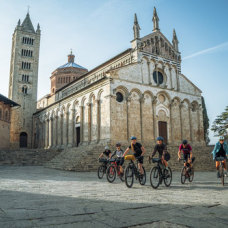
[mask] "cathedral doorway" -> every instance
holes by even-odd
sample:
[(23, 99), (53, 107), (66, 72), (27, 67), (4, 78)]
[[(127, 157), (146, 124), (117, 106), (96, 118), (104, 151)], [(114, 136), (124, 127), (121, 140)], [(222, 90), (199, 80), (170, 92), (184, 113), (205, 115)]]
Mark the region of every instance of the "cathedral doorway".
[(76, 127), (76, 142), (77, 148), (80, 142), (80, 127)]
[(166, 145), (168, 141), (167, 138), (167, 122), (162, 121), (158, 121), (158, 124), (159, 136), (162, 136), (164, 138), (164, 142)]
[(27, 133), (26, 132), (22, 132), (21, 134), (20, 132), (20, 148), (28, 147), (27, 146)]

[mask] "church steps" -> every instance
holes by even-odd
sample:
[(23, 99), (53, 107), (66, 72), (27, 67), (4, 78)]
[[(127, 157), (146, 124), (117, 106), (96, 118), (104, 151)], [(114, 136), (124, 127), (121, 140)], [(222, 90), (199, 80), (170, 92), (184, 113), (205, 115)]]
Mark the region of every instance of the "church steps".
[[(98, 157), (103, 150), (104, 150), (104, 146), (100, 145), (91, 145), (87, 146), (83, 146), (75, 148), (70, 148), (66, 149), (44, 165), (50, 168), (67, 170), (78, 171), (96, 171), (99, 165), (100, 165), (98, 161)], [(211, 171), (215, 170), (215, 166), (212, 158), (211, 151), (213, 150), (213, 146), (200, 146), (202, 147), (193, 148), (193, 155), (197, 158), (194, 164), (195, 170), (200, 171)], [(169, 165), (172, 169), (172, 170), (180, 171), (183, 165), (183, 161), (179, 162), (178, 163), (177, 158), (178, 146), (169, 146), (168, 149), (171, 155), (171, 160), (169, 161)], [(153, 147), (146, 147), (146, 154), (144, 158), (144, 166), (148, 172), (154, 164), (148, 164), (148, 156), (152, 154)], [(114, 151), (115, 147), (110, 147), (111, 151)], [(129, 163), (125, 160), (125, 166)]]

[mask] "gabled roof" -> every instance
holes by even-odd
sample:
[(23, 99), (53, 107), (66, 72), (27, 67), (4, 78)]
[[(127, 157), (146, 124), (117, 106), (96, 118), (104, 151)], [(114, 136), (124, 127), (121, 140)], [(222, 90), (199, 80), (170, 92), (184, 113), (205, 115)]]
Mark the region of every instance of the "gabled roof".
[(8, 104), (12, 107), (16, 106), (20, 106), (20, 105), (13, 101), (1, 94), (0, 95), (0, 102), (3, 102), (4, 104)]
[(29, 13), (27, 13), (26, 17), (23, 22), (21, 26), (23, 31), (35, 33), (35, 31), (31, 21)]

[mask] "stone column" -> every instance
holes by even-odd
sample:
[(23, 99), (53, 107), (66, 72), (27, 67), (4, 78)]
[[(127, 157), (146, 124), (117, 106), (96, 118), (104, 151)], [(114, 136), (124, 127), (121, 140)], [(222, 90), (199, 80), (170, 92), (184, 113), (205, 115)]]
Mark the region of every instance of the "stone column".
[(154, 133), (154, 139), (156, 139), (157, 126), (155, 118), (156, 114), (156, 109), (157, 97), (153, 97), (152, 103), (152, 107), (153, 111), (152, 109), (153, 115), (153, 124), (154, 126), (153, 125)]
[(97, 110), (97, 144), (100, 140), (100, 130), (101, 126), (100, 115), (100, 100), (96, 100)]
[(74, 119), (75, 110), (73, 109), (71, 109), (71, 111), (69, 115), (68, 126), (68, 147), (72, 147), (73, 146), (74, 130), (74, 121), (75, 117)]
[(169, 67), (170, 79), (171, 85), (171, 89), (173, 89), (173, 85), (172, 76), (172, 69), (173, 68)]
[(127, 118), (126, 117), (127, 122), (127, 141), (129, 141), (129, 117), (128, 108), (128, 104), (130, 100), (130, 98), (128, 94), (126, 97), (126, 108), (127, 112), (126, 110)]
[(147, 65), (148, 69), (148, 84), (151, 85), (152, 84), (151, 81), (151, 75), (150, 62), (147, 62), (148, 67)]
[(181, 90), (180, 89), (180, 86), (178, 73), (177, 68), (175, 72), (176, 74), (176, 79), (177, 87), (177, 91)]
[(58, 147), (59, 142), (58, 137), (58, 133), (59, 129), (58, 128), (59, 124), (58, 120), (59, 121), (58, 115), (56, 115), (55, 118), (55, 129), (56, 127), (55, 134), (55, 146)]
[(91, 103), (87, 103), (88, 107), (88, 142), (91, 142), (91, 129), (92, 131), (91, 126), (91, 106), (92, 104)]
[(83, 130), (84, 124), (84, 117), (83, 119), (84, 111), (84, 106), (80, 106), (80, 132), (81, 140), (80, 144), (82, 144), (84, 140), (84, 134)]
[(159, 86), (158, 75), (157, 67), (157, 63), (155, 63), (155, 69), (157, 82), (157, 84), (156, 82), (157, 86)]
[[(200, 115), (199, 111), (200, 113), (200, 108), (198, 105), (196, 112), (197, 110), (197, 125), (198, 131), (197, 131), (200, 135)], [(196, 141), (201, 141), (201, 138), (199, 134), (197, 138), (198, 140)]]
[(52, 147), (53, 143), (52, 145), (53, 140), (52, 136), (53, 138), (53, 118), (51, 117), (49, 121), (49, 134), (48, 138), (49, 140), (48, 145), (49, 143), (48, 148)]
[(189, 122), (190, 136), (190, 141), (193, 142), (193, 141), (192, 132), (193, 134), (192, 129), (192, 117), (191, 112), (192, 108), (191, 104), (188, 108), (189, 114)]
[(59, 131), (60, 135), (60, 146), (63, 147), (63, 118), (64, 116), (62, 112), (60, 115), (60, 129), (59, 127), (60, 133)]
[(172, 119), (172, 114), (173, 100), (171, 100), (171, 102), (169, 106), (170, 108), (170, 131), (169, 129), (170, 133), (170, 139), (172, 145), (173, 143), (173, 134)]
[(182, 111), (183, 103), (181, 102), (179, 106), (180, 120), (181, 136), (181, 139), (179, 140), (183, 140), (183, 130), (182, 117)]
[(67, 125), (68, 119), (67, 121), (68, 116), (68, 112), (64, 112), (66, 113), (63, 115), (62, 125), (63, 125), (62, 129), (63, 133), (62, 142), (63, 147), (67, 146), (67, 137), (68, 133), (67, 131), (68, 127)]
[(203, 119), (203, 112), (202, 107), (199, 107), (199, 116), (200, 130), (200, 137), (201, 135), (200, 140), (204, 142), (205, 140), (204, 132)]
[(141, 134), (141, 138), (142, 144), (144, 139), (143, 132), (143, 121), (142, 120), (143, 116), (143, 112), (142, 108), (144, 101), (144, 99), (143, 94), (142, 96), (139, 100), (140, 104), (140, 124)]
[(46, 136), (46, 122), (47, 121), (43, 120), (42, 125), (42, 148), (45, 148)]
[(51, 120), (47, 119), (46, 122), (46, 127), (45, 138), (45, 143), (46, 141), (45, 146), (46, 150), (49, 146), (49, 121)]
[(53, 116), (52, 127), (53, 131), (52, 132), (52, 147), (55, 147), (56, 145), (56, 120), (55, 116)]

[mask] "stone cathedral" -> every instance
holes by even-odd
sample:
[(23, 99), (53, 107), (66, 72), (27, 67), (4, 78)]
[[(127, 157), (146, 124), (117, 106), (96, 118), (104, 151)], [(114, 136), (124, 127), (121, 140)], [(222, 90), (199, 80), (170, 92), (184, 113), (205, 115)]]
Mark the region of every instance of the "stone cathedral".
[(181, 73), (181, 54), (178, 48), (178, 39), (174, 29), (172, 43), (161, 33), (159, 25), (159, 19), (155, 7), (152, 18), (153, 24), (152, 32), (144, 37), (140, 37), (140, 28), (136, 14), (134, 18), (133, 31), (133, 38), (130, 48), (117, 55), (89, 71), (76, 63), (72, 51), (68, 57), (68, 62), (54, 70), (50, 78), (51, 82), (50, 93), (37, 102), (37, 88), (40, 36), (39, 24), (35, 31), (28, 14), (21, 25), (20, 20), (13, 35), (9, 90), (9, 98), (22, 105), (12, 113), (11, 133), (11, 145), (32, 148), (59, 149), (101, 145), (114, 145), (117, 141), (125, 145), (129, 144), (130, 136), (135, 136), (145, 145), (154, 145), (157, 136), (162, 135), (168, 145), (178, 145), (183, 139), (187, 139), (191, 144), (201, 146), (205, 145), (204, 137), (203, 120), (201, 101), (201, 90), (194, 85), (186, 76)]

